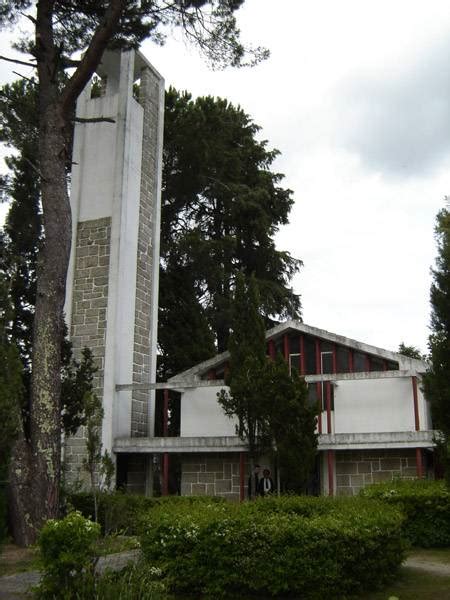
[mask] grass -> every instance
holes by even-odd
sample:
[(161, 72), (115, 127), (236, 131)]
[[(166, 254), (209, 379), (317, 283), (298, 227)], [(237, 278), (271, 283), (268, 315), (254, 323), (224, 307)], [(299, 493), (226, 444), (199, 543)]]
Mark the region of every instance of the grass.
[[(37, 547), (22, 548), (11, 543), (4, 545), (0, 551), (0, 577), (32, 570), (39, 570), (39, 555)], [(116, 535), (111, 535), (99, 539), (96, 548), (99, 556), (104, 556), (138, 548), (139, 544), (136, 537)]]
[(400, 572), (398, 579), (393, 583), (382, 590), (360, 596), (354, 600), (395, 600), (435, 600), (450, 600), (450, 576), (439, 576), (407, 567), (403, 567)]
[[(353, 600), (450, 600), (450, 576), (437, 575), (420, 570), (407, 567), (403, 567), (397, 580), (382, 590), (358, 596)], [(3, 547), (0, 556), (0, 576), (38, 569), (38, 554), (36, 548), (20, 548), (12, 544), (8, 544)], [(132, 549), (138, 547), (137, 538), (114, 535), (100, 539), (97, 547), (98, 553), (102, 556)], [(444, 549), (424, 549), (416, 548), (408, 555), (413, 559), (450, 565), (450, 548)], [(156, 593), (152, 598), (174, 598), (174, 597)]]
[(445, 564), (450, 565), (450, 548), (426, 549), (419, 548), (415, 548), (409, 553), (409, 557), (417, 560), (441, 563)]
[(6, 544), (1, 548), (0, 557), (0, 576), (9, 575), (31, 570), (36, 570), (38, 567), (38, 562), (37, 549), (33, 547), (29, 548), (22, 548), (12, 544)]

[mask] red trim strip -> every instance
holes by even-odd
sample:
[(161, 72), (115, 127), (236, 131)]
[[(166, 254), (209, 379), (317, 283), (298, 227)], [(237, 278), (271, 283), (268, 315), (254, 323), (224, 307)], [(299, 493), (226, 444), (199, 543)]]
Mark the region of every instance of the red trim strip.
[(315, 345), (316, 365), (316, 374), (321, 374), (321, 365), (320, 344), (320, 340), (316, 339), (315, 341)]
[(418, 431), (420, 430), (419, 412), (418, 403), (417, 376), (412, 376), (413, 395), (414, 409), (415, 430)]
[(329, 496), (334, 496), (334, 460), (333, 451), (329, 450), (328, 450), (327, 454), (328, 472), (328, 488), (329, 488), (328, 492)]
[(327, 433), (330, 434), (332, 433), (331, 416), (331, 382), (327, 381), (325, 385), (326, 385), (326, 401), (327, 423)]
[(322, 385), (319, 381), (316, 384), (316, 391), (318, 399), (318, 430), (319, 434), (322, 434)]
[(168, 437), (168, 424), (169, 404), (169, 391), (168, 389), (164, 389), (163, 396), (163, 437)]
[(419, 478), (423, 478), (424, 474), (423, 463), (422, 449), (420, 448), (416, 448), (416, 467), (417, 477)]
[(169, 453), (164, 453), (163, 456), (163, 472), (162, 491), (162, 495), (166, 497), (169, 493)]
[(289, 338), (288, 334), (284, 334), (283, 339), (283, 349), (284, 357), (287, 362), (289, 361), (289, 353), (290, 355), (289, 348)]
[(243, 502), (245, 497), (244, 492), (244, 481), (245, 465), (244, 452), (240, 452), (240, 464), (239, 468), (240, 484), (240, 502)]
[(269, 355), (272, 360), (276, 359), (275, 358), (275, 345), (273, 339), (270, 339), (268, 343), (269, 351)]
[(301, 375), (305, 375), (305, 350), (304, 337), (302, 333), (300, 336), (300, 371)]

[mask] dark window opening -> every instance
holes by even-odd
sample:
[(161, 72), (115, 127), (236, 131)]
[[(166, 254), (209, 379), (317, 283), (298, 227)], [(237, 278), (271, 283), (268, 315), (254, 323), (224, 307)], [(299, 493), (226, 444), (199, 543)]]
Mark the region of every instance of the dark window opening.
[(354, 353), (353, 362), (353, 368), (354, 372), (362, 372), (366, 371), (366, 357), (363, 353), (357, 352)]
[(336, 354), (337, 354), (337, 373), (349, 373), (350, 355), (350, 350), (344, 347), (338, 346)]
[(304, 340), (305, 358), (305, 366), (306, 374), (317, 374), (316, 366), (315, 343), (314, 338), (309, 336), (305, 336)]

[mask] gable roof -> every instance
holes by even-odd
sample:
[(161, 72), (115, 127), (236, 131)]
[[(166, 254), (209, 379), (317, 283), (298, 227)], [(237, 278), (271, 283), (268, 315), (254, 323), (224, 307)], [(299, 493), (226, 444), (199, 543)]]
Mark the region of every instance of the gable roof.
[[(304, 333), (317, 338), (343, 346), (348, 347), (354, 350), (392, 361), (399, 362), (399, 370), (414, 370), (420, 372), (424, 372), (428, 366), (426, 362), (418, 359), (410, 358), (399, 353), (384, 349), (371, 345), (315, 327), (311, 326), (299, 321), (290, 320), (274, 327), (266, 331), (266, 340), (276, 340), (291, 331), (296, 331), (300, 333)], [(226, 351), (196, 365), (185, 371), (170, 378), (169, 381), (187, 380), (198, 379), (210, 370), (219, 367), (229, 359), (229, 352)]]

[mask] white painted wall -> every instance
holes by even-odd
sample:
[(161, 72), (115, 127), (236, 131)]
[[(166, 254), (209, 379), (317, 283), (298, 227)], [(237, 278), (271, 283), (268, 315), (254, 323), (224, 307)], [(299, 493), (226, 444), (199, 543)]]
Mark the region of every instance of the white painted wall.
[(413, 395), (411, 377), (394, 379), (362, 380), (339, 380), (335, 388), (334, 433), (359, 433), (380, 432), (415, 431)]
[(211, 386), (213, 387), (191, 389), (184, 391), (181, 396), (181, 437), (194, 437), (199, 436), (203, 437), (218, 436), (235, 436), (237, 420), (228, 418), (224, 413), (217, 400), (217, 394), (224, 386)]

